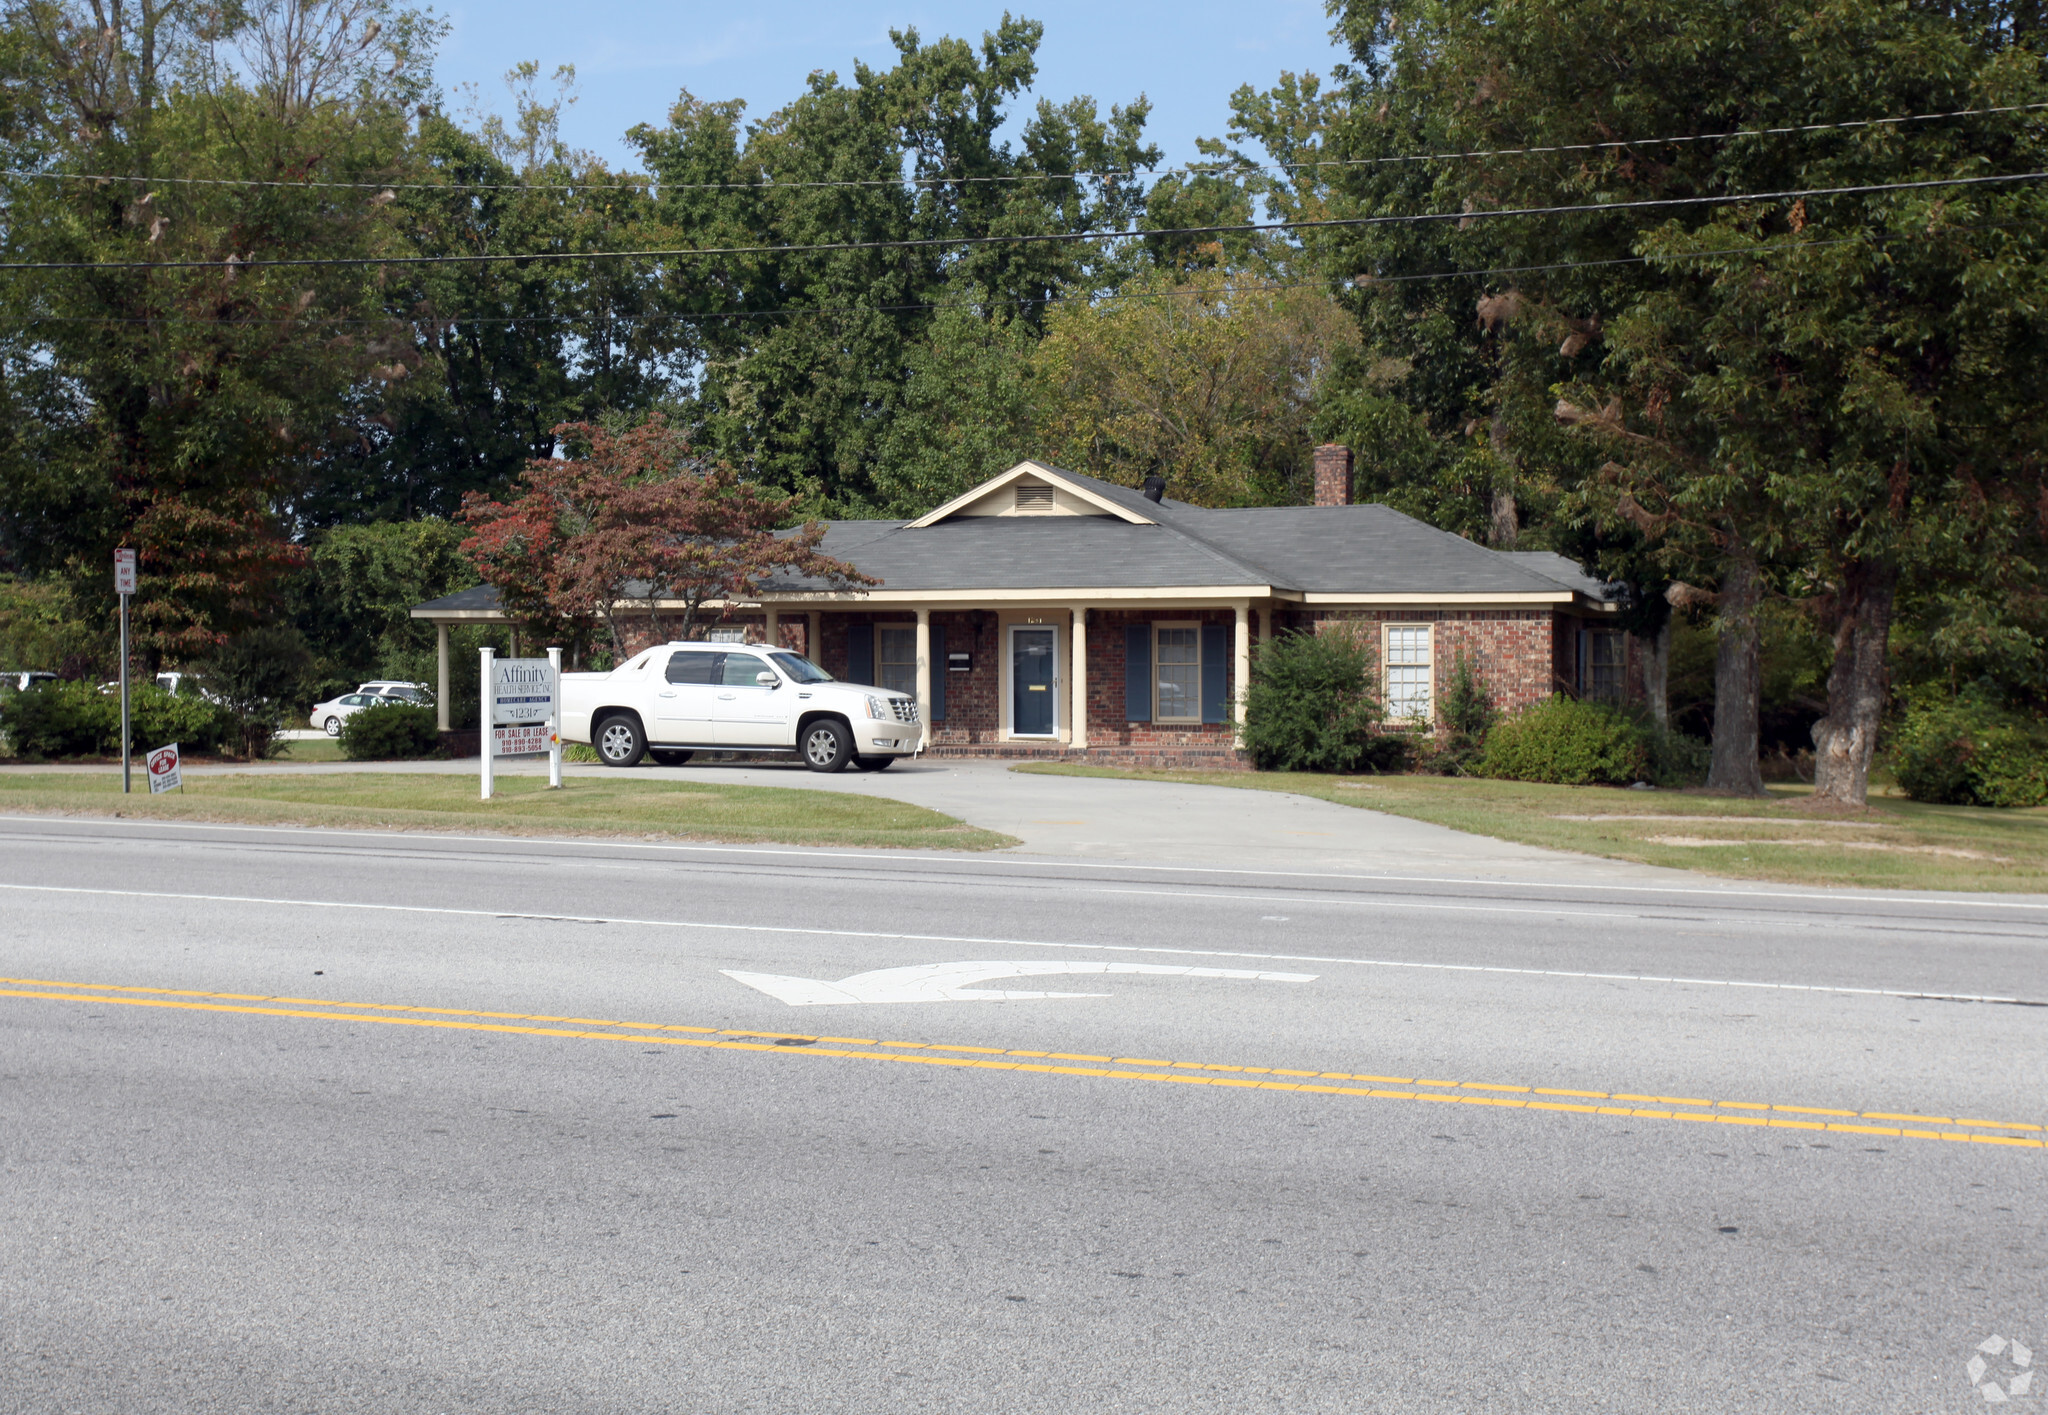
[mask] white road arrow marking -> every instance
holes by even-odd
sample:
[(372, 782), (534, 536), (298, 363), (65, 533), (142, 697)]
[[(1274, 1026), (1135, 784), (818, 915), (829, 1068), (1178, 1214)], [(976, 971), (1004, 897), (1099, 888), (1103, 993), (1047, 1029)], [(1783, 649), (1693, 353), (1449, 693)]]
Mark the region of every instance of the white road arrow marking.
[(1003, 1001), (1108, 996), (1104, 994), (978, 989), (968, 985), (998, 978), (1061, 975), (1137, 974), (1304, 983), (1318, 975), (1205, 967), (1122, 963), (1047, 961), (1000, 962), (972, 961), (896, 968), (862, 973), (834, 983), (805, 978), (724, 970), (723, 975), (796, 1006), (872, 1003)]

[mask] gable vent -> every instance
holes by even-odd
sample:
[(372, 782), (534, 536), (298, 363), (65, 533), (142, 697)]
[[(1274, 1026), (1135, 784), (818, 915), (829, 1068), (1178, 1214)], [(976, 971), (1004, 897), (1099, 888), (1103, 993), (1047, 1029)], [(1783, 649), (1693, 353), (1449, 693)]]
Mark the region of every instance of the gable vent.
[(1054, 488), (1048, 485), (1018, 485), (1015, 489), (1015, 506), (1017, 510), (1050, 509), (1054, 507)]

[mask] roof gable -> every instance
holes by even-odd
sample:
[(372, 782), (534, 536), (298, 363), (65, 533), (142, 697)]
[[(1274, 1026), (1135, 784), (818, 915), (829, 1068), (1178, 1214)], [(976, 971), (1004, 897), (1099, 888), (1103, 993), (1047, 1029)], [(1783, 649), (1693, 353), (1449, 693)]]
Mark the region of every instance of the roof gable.
[[(904, 526), (908, 530), (923, 529), (954, 518), (1035, 515), (1078, 515), (1109, 516), (1134, 525), (1154, 525), (1153, 519), (1101, 493), (1094, 478), (1081, 477), (1028, 459)], [(1046, 488), (1043, 498), (1033, 494), (1040, 488)]]

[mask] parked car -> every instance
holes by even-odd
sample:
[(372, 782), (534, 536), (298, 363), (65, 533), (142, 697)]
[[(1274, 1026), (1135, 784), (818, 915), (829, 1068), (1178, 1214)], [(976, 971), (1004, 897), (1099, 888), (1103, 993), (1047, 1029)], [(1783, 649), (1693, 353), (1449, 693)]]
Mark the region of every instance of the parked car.
[[(197, 695), (212, 701), (218, 700), (201, 686), (193, 674), (182, 671), (166, 671), (154, 675), (154, 682), (156, 686), (174, 695), (180, 694)], [(99, 692), (108, 695), (118, 695), (121, 687), (119, 679), (99, 684)], [(139, 683), (138, 679), (131, 681), (131, 688)]]
[(375, 680), (358, 685), (356, 692), (381, 696), (418, 704), (432, 702), (433, 694), (426, 684), (396, 680)]
[(593, 744), (606, 765), (630, 768), (650, 753), (663, 765), (680, 765), (699, 749), (793, 754), (812, 770), (835, 773), (850, 764), (864, 770), (879, 770), (920, 748), (924, 731), (916, 699), (910, 694), (839, 682), (799, 654), (764, 646), (674, 642), (644, 651), (611, 672), (562, 674), (561, 738)]
[(10, 687), (17, 691), (25, 691), (41, 683), (57, 681), (57, 675), (53, 672), (8, 670), (0, 674), (0, 686)]
[(378, 694), (358, 692), (340, 696), (315, 705), (309, 716), (311, 725), (326, 732), (331, 737), (339, 737), (345, 719), (357, 712), (369, 708), (386, 705), (400, 700)]

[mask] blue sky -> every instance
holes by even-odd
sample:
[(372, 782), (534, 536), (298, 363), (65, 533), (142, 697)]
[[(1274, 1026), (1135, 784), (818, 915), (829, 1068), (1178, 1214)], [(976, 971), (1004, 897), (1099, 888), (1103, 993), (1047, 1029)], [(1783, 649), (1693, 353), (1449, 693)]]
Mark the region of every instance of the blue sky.
[[(812, 69), (828, 69), (850, 78), (855, 58), (883, 66), (893, 59), (888, 30), (913, 26), (927, 39), (950, 33), (976, 40), (1000, 21), (1003, 3), (758, 0), (753, 4), (649, 3), (645, 0), (445, 0), (435, 7), (452, 23), (437, 64), (437, 76), (458, 109), (457, 84), (474, 83), (487, 108), (510, 109), (501, 78), (516, 62), (538, 60), (544, 75), (565, 61), (576, 66), (580, 97), (564, 121), (563, 138), (616, 164), (630, 160), (621, 135), (636, 122), (661, 122), (682, 87), (709, 99), (744, 98), (757, 119), (798, 94)], [(1230, 93), (1242, 83), (1267, 88), (1283, 70), (1326, 72), (1341, 57), (1330, 41), (1322, 0), (1184, 0), (1172, 4), (1143, 0), (1012, 2), (1015, 11), (1046, 24), (1035, 96), (1093, 95), (1103, 110), (1145, 93), (1154, 103), (1148, 130), (1169, 163), (1190, 159), (1198, 136), (1223, 136)]]

